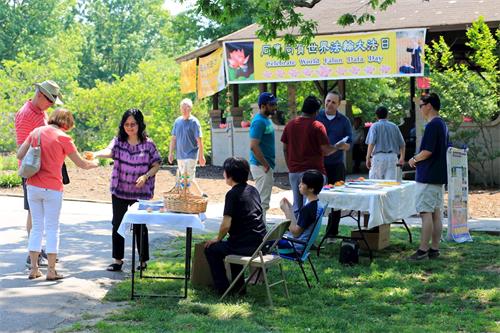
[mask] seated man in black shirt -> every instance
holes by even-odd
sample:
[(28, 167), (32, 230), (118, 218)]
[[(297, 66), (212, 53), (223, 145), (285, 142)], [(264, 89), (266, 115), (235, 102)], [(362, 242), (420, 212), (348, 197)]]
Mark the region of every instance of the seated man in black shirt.
[[(266, 233), (266, 229), (263, 219), (263, 213), (259, 194), (256, 188), (247, 184), (248, 177), (250, 169), (249, 164), (245, 159), (236, 157), (231, 157), (226, 159), (223, 165), (225, 182), (232, 188), (226, 193), (223, 220), (218, 235), (215, 239), (207, 241), (205, 247), (205, 252), (217, 292), (223, 294), (229, 286), (229, 282), (227, 278), (224, 263), (224, 258), (228, 255), (232, 254), (241, 255), (251, 255), (261, 243)], [(231, 274), (234, 279), (240, 272), (243, 266), (237, 265), (231, 265)], [(245, 281), (240, 279), (233, 290), (239, 290)], [(228, 239), (223, 241), (227, 233), (229, 235)]]

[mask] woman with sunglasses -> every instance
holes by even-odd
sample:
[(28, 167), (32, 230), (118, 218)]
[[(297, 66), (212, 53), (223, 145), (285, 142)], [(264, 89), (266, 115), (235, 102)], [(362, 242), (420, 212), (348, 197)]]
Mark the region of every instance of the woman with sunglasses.
[[(107, 271), (121, 271), (123, 263), (125, 243), (123, 237), (117, 232), (128, 207), (140, 199), (149, 200), (154, 196), (155, 176), (160, 167), (161, 158), (154, 142), (147, 136), (143, 113), (137, 109), (129, 109), (123, 115), (119, 127), (118, 134), (105, 149), (89, 155), (96, 158), (112, 158), (114, 162), (111, 178), (111, 187), (113, 216), (112, 221), (112, 255), (114, 262), (107, 267)], [(142, 226), (142, 235), (140, 225), (133, 225), (142, 269), (146, 269), (149, 256), (148, 230), (146, 226)]]

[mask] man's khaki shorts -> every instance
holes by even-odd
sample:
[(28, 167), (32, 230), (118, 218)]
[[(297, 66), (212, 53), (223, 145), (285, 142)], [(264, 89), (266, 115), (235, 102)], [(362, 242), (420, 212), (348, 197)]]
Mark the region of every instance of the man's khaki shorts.
[(416, 194), (416, 211), (419, 213), (429, 212), (433, 212), (437, 209), (441, 209), (443, 206), (443, 184), (436, 184), (418, 183), (417, 181)]
[(198, 162), (194, 159), (182, 159), (177, 161), (178, 165), (178, 169), (181, 175), (187, 174), (189, 176), (190, 180), (194, 180), (195, 178), (195, 174), (197, 163)]

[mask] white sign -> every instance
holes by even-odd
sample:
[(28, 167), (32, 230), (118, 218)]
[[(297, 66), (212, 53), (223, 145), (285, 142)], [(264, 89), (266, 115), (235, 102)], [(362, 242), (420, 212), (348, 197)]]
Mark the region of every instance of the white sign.
[(453, 240), (459, 243), (472, 241), (467, 224), (468, 218), (468, 173), (467, 150), (450, 147), (447, 152), (448, 193), (448, 223), (447, 240)]

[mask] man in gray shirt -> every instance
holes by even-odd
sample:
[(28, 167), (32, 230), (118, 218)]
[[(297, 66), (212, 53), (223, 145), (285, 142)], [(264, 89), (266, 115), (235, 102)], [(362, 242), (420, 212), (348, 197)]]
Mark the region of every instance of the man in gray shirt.
[[(388, 110), (385, 106), (379, 106), (376, 111), (378, 121), (370, 127), (366, 141), (368, 146), (366, 158), (366, 165), (369, 170), (369, 179), (396, 179), (396, 172), (397, 164), (403, 165), (405, 152), (405, 142), (401, 133), (397, 125), (387, 120)], [(397, 155), (399, 151), (400, 156), (399, 161)]]

